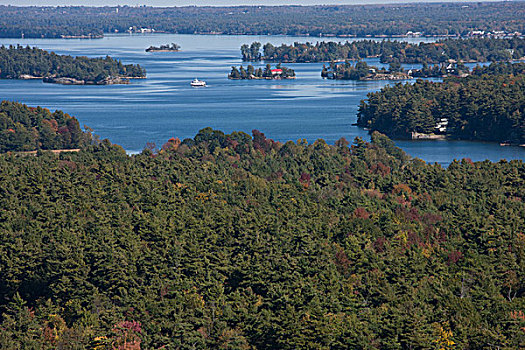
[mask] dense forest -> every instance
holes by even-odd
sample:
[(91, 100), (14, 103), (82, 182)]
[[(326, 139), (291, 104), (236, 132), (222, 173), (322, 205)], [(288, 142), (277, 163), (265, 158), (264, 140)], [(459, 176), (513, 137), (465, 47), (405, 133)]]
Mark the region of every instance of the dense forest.
[(357, 138), (350, 148), (344, 138), (329, 146), (322, 140), (279, 143), (254, 130), (252, 136), (238, 131), (228, 135), (207, 127), (190, 140), (171, 139), (158, 151), (146, 150), (132, 157), (106, 140), (76, 153), (56, 156), (43, 151), (33, 158), (9, 154), (0, 156), (0, 232), (0, 348), (5, 349), (359, 349), (519, 349), (525, 347), (525, 164), (521, 161), (482, 162), (454, 161), (447, 169), (408, 157), (386, 137), (374, 132), (371, 144)]
[(66, 149), (74, 149), (81, 148), (88, 145), (91, 139), (91, 134), (81, 131), (78, 120), (60, 111), (56, 111), (52, 113), (47, 109), (38, 107), (34, 108), (15, 102), (4, 101), (0, 103), (0, 153), (11, 151), (26, 151), (43, 150)]
[[(303, 43), (296, 42), (291, 45), (283, 44), (277, 47), (269, 43), (263, 45), (256, 41), (250, 45), (242, 45), (241, 54), (244, 61), (258, 61), (302, 63), (313, 62), (326, 62), (350, 60), (359, 60), (364, 58), (379, 57), (382, 63), (440, 63), (452, 61), (463, 62), (471, 62), (504, 61), (525, 59), (525, 38), (515, 37), (510, 39), (492, 38), (445, 39), (430, 43), (423, 42), (416, 44), (400, 41), (389, 41), (360, 40), (351, 42), (326, 42), (322, 41), (315, 44), (309, 42)], [(263, 51), (262, 55), (260, 49), (262, 45)]]
[(125, 66), (123, 63), (108, 56), (104, 58), (73, 57), (68, 55), (60, 55), (34, 47), (12, 46), (6, 47), (1, 45), (0, 50), (0, 78), (4, 79), (43, 78), (69, 78), (86, 82), (99, 83), (107, 81), (108, 78), (130, 78), (145, 77), (145, 70), (138, 65), (129, 64)]
[(359, 108), (357, 125), (375, 130), (397, 138), (410, 138), (413, 132), (427, 134), (438, 133), (440, 121), (448, 125), (440, 132), (450, 138), (459, 139), (504, 142), (508, 141), (519, 144), (525, 144), (525, 74), (514, 75), (507, 72), (523, 72), (525, 64), (493, 64), (485, 68), (477, 67), (470, 76), (463, 78), (446, 78), (444, 82), (434, 82), (419, 80), (414, 84), (399, 84), (385, 87), (380, 91), (368, 94), (367, 100), (362, 101)]
[(143, 6), (139, 7), (64, 7), (28, 7), (0, 6), (0, 37), (55, 38), (76, 36), (99, 37), (105, 33), (124, 32), (142, 32), (143, 28), (150, 31), (186, 34), (223, 34), (341, 36), (403, 36), (410, 32), (420, 33), (427, 36), (446, 35), (465, 36), (474, 31), (515, 33), (513, 32), (525, 32), (525, 4), (520, 1), (512, 2), (444, 3), (432, 4), (422, 3), (381, 5), (331, 6), (249, 6), (227, 7), (174, 7), (164, 8)]
[(295, 79), (295, 70), (285, 67), (278, 63), (275, 68), (272, 69), (271, 65), (268, 63), (264, 69), (262, 67), (256, 68), (252, 65), (248, 65), (246, 69), (241, 65), (239, 68), (233, 66), (228, 78), (236, 80), (239, 79), (243, 80), (248, 79), (248, 80), (255, 79)]

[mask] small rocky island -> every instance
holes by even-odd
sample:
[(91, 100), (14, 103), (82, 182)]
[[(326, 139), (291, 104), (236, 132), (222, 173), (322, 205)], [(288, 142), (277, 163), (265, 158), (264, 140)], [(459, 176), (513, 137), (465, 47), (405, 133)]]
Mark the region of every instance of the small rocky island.
[(146, 78), (146, 71), (139, 65), (125, 64), (108, 56), (97, 58), (89, 58), (84, 56), (74, 57), (67, 55), (60, 55), (33, 47), (25, 47), (19, 46), (0, 47), (0, 79), (38, 79), (46, 83), (51, 83), (67, 85), (100, 85), (129, 84), (131, 79)]
[(248, 65), (246, 69), (241, 65), (239, 68), (233, 66), (228, 78), (234, 80), (251, 80), (264, 79), (271, 80), (292, 79), (296, 78), (294, 70), (284, 67), (279, 64), (274, 68), (272, 69), (271, 65), (268, 63), (264, 69), (262, 67), (256, 68), (252, 65)]
[(151, 46), (144, 51), (149, 52), (179, 52), (181, 48), (178, 44), (172, 43), (170, 44), (164, 45), (158, 46), (160, 47), (152, 46)]

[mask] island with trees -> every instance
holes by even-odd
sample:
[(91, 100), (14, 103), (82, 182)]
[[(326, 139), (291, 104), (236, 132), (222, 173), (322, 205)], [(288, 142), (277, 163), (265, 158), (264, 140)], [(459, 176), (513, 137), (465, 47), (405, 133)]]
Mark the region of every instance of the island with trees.
[(525, 85), (524, 64), (508, 64), (493, 64), (488, 67), (474, 69), (472, 74), (465, 78), (450, 77), (441, 82), (419, 80), (414, 84), (405, 84), (399, 83), (393, 86), (387, 86), (380, 91), (368, 94), (368, 98), (362, 101), (359, 108), (357, 125), (367, 128), (371, 131), (379, 131), (395, 138), (443, 138), (499, 142), (503, 144), (525, 144)]
[(125, 84), (129, 83), (129, 79), (145, 78), (147, 72), (139, 65), (125, 64), (108, 56), (104, 58), (73, 57), (68, 55), (60, 55), (34, 47), (12, 46), (0, 46), (0, 79), (41, 79), (47, 83), (53, 83), (79, 85), (98, 85)]
[(19, 103), (7, 101), (0, 102), (0, 153), (9, 152), (24, 152), (40, 150), (58, 150), (79, 149), (88, 145), (91, 139), (91, 134), (81, 130), (78, 120), (61, 111), (51, 112), (47, 109), (39, 107), (35, 108), (24, 105)]
[(340, 64), (333, 62), (327, 68), (324, 64), (321, 73), (321, 77), (329, 79), (340, 80), (403, 80), (410, 79), (413, 77), (402, 70), (399, 64), (391, 64), (388, 70), (384, 68), (380, 68), (368, 65), (365, 61), (357, 61), (354, 66), (348, 61)]
[(265, 68), (260, 67), (256, 69), (253, 65), (248, 65), (246, 69), (241, 65), (239, 68), (233, 66), (231, 71), (228, 75), (228, 79), (237, 80), (246, 80), (261, 79), (273, 80), (290, 79), (296, 79), (295, 70), (283, 66), (278, 63), (274, 69), (270, 64), (267, 64)]
[(331, 146), (322, 140), (279, 143), (259, 131), (226, 133), (206, 127), (193, 138), (169, 140), (160, 150), (145, 149), (141, 154), (129, 155), (107, 140), (89, 145), (78, 152), (55, 155), (44, 151), (31, 158), (12, 153), (0, 154), (0, 233), (0, 349), (6, 349), (510, 349), (525, 347), (525, 164), (522, 160), (491, 162), (454, 161), (446, 168), (411, 158), (386, 137), (374, 132), (369, 143), (357, 137), (351, 145), (343, 138)]
[(170, 44), (162, 45), (158, 47), (156, 46), (151, 46), (149, 47), (144, 51), (149, 52), (179, 52), (181, 48), (180, 45), (173, 43)]
[(102, 7), (76, 6), (41, 7), (37, 6), (0, 6), (0, 37), (24, 38), (100, 38), (106, 33), (141, 33), (145, 32), (187, 34), (264, 35), (278, 35), (324, 37), (398, 37), (421, 36), (432, 37), (441, 36), (466, 37), (470, 35), (488, 35), (507, 36), (517, 32), (525, 33), (525, 6), (522, 1), (503, 1), (499, 2), (414, 3), (402, 4), (295, 6), (233, 6), (229, 7), (211, 6), (206, 7), (192, 6), (162, 7), (140, 6), (106, 6)]
[[(381, 63), (419, 63), (436, 64), (448, 62), (477, 62), (521, 60), (525, 59), (525, 39), (521, 37), (515, 37), (506, 39), (488, 37), (484, 38), (452, 39), (442, 39), (435, 42), (422, 42), (417, 44), (400, 41), (385, 40), (381, 41), (367, 40), (349, 41), (345, 42), (323, 41), (314, 44), (309, 42), (303, 43), (296, 42), (291, 45), (283, 44), (279, 46), (275, 46), (270, 43), (263, 45), (256, 41), (250, 45), (244, 44), (241, 48), (241, 54), (244, 61), (258, 61), (294, 63), (326, 62), (352, 60), (357, 60), (374, 57), (380, 57)], [(262, 46), (263, 52), (259, 52)]]
[[(475, 67), (472, 72), (462, 63), (445, 63), (430, 65), (424, 63), (421, 69), (404, 69), (399, 62), (390, 62), (388, 69), (369, 65), (364, 61), (357, 61), (354, 65), (348, 60), (343, 63), (332, 62), (329, 66), (323, 65), (321, 72), (321, 78), (337, 80), (404, 80), (418, 78), (434, 78), (457, 77), (465, 77), (474, 73), (479, 75), (481, 71), (487, 73), (487, 68), (494, 72), (493, 66), (485, 66), (488, 68)], [(522, 71), (517, 64), (515, 69), (511, 69), (511, 71)], [(509, 67), (503, 63), (503, 67)]]

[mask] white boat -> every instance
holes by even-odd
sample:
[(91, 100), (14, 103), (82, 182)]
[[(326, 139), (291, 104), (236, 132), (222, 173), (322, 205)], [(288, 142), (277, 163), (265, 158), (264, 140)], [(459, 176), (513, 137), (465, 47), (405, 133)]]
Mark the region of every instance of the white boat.
[(204, 87), (206, 86), (206, 82), (205, 81), (197, 80), (199, 79), (195, 79), (191, 82), (191, 86), (194, 87)]

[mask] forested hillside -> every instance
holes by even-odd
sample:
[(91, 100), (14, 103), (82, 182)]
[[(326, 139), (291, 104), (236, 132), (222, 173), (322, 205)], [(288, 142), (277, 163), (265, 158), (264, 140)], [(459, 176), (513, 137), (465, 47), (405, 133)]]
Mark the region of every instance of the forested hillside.
[(0, 50), (0, 78), (5, 79), (16, 79), (25, 78), (23, 76), (45, 78), (70, 78), (85, 82), (100, 83), (109, 77), (132, 78), (145, 77), (145, 70), (138, 65), (125, 64), (108, 56), (104, 58), (73, 57), (68, 55), (58, 55), (53, 52), (49, 52), (35, 47), (12, 46), (6, 47), (1, 45)]
[(370, 145), (357, 138), (350, 148), (343, 138), (332, 147), (321, 140), (309, 144), (304, 140), (283, 144), (267, 139), (261, 132), (224, 134), (207, 127), (190, 140), (171, 139), (156, 154), (148, 149), (133, 157), (106, 141), (75, 154), (52, 155), (44, 152), (35, 157), (0, 156), (0, 235), (0, 349), (62, 349), (69, 348), (156, 349), (517, 349), (525, 347), (525, 164), (521, 161), (491, 163), (453, 162), (447, 169), (411, 159), (385, 137), (374, 132)]
[(60, 111), (56, 111), (52, 113), (47, 109), (38, 107), (34, 108), (15, 102), (4, 101), (0, 103), (0, 152), (15, 151), (25, 151), (63, 149), (74, 149), (81, 148), (90, 143), (91, 135), (82, 131), (79, 125), (78, 120)]
[(131, 32), (141, 32), (143, 28), (160, 32), (187, 34), (233, 34), (262, 35), (359, 36), (397, 36), (404, 35), (408, 32), (419, 32), (425, 36), (445, 35), (464, 36), (473, 31), (502, 31), (506, 33), (525, 32), (525, 5), (520, 1), (514, 2), (465, 2), (432, 4), (427, 3), (345, 6), (272, 6), (200, 7), (193, 6), (177, 7), (122, 6), (118, 7), (81, 7), (77, 6), (41, 7), (34, 6), (30, 7), (0, 6), (0, 37), (55, 38), (72, 36), (101, 37), (104, 33), (125, 32), (131, 28)]
[[(434, 82), (419, 80), (415, 83), (399, 84), (386, 87), (377, 92), (369, 93), (367, 99), (362, 101), (359, 108), (357, 125), (375, 130), (397, 138), (410, 138), (412, 132), (423, 133), (441, 133), (452, 139), (479, 140), (501, 142), (508, 141), (519, 144), (525, 144), (525, 75), (522, 75), (524, 64), (494, 64), (485, 68), (479, 67), (473, 70), (473, 74), (466, 78), (448, 78), (443, 82)], [(440, 132), (436, 127), (443, 121), (447, 122), (446, 130)]]
[[(309, 42), (303, 43), (296, 42), (291, 45), (284, 44), (277, 46), (268, 43), (263, 46), (260, 42), (255, 42), (250, 45), (245, 44), (241, 46), (241, 54), (244, 61), (258, 61), (303, 63), (314, 62), (326, 62), (350, 60), (358, 60), (373, 57), (379, 57), (382, 63), (440, 63), (452, 61), (459, 62), (477, 62), (518, 60), (525, 58), (525, 39), (517, 37), (504, 39), (503, 38), (485, 38), (451, 39), (443, 39), (436, 42), (422, 42), (415, 44), (404, 41), (390, 40), (377, 41), (373, 40), (363, 40), (342, 42), (322, 41), (314, 44)], [(261, 45), (264, 50), (260, 52)]]

